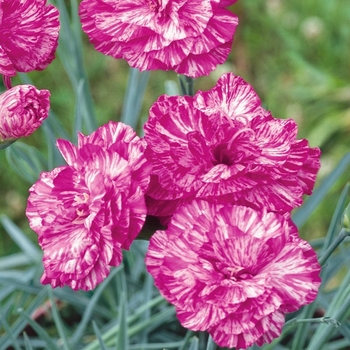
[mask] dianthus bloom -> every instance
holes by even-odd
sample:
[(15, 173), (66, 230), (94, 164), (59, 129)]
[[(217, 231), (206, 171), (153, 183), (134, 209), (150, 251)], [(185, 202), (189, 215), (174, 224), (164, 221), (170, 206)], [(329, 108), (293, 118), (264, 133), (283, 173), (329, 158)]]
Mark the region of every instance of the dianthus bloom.
[(31, 134), (42, 124), (43, 120), (47, 118), (50, 107), (50, 100), (49, 102), (50, 92), (47, 90), (39, 90), (31, 85), (18, 85), (6, 91), (0, 95), (0, 147), (11, 143), (21, 137), (25, 137)]
[(155, 284), (166, 299), (175, 306), (178, 319), (184, 327), (197, 331), (208, 331), (219, 346), (240, 349), (245, 349), (255, 343), (261, 346), (279, 336), (284, 323), (284, 314), (298, 310), (302, 306), (311, 302), (316, 298), (320, 282), (320, 267), (316, 254), (308, 243), (299, 238), (296, 227), (287, 216), (262, 210), (256, 210), (242, 206), (214, 204), (196, 200), (183, 206), (175, 213), (167, 231), (158, 231), (152, 236), (146, 258), (147, 269), (153, 275)]
[(292, 120), (274, 119), (269, 112), (262, 108), (259, 98), (251, 86), (241, 79), (231, 73), (222, 75), (215, 87), (205, 92), (199, 91), (194, 97), (186, 96), (161, 96), (151, 108), (149, 118), (144, 127), (146, 140), (148, 144), (147, 156), (153, 164), (153, 168), (148, 197), (149, 214), (162, 217), (170, 216), (178, 206), (195, 198), (199, 198), (221, 203), (233, 203), (256, 208), (266, 207), (269, 211), (287, 212), (302, 204), (302, 195), (311, 194), (319, 166), (320, 149), (310, 148), (306, 139), (297, 139), (297, 124)]
[(54, 58), (54, 53), (58, 45), (59, 25), (59, 12), (52, 4), (46, 5), (46, 0), (2, 0), (0, 3), (0, 74), (11, 76), (15, 75), (16, 71), (23, 72), (28, 72), (34, 70), (43, 70)]
[(156, 69), (169, 70), (192, 77), (196, 77), (209, 74), (217, 65), (225, 62), (230, 52), (235, 30), (238, 24), (238, 17), (225, 8), (236, 2), (238, 0), (133, 0), (129, 1), (111, 0), (83, 0), (80, 6), (80, 15), (83, 29), (87, 34), (97, 50), (107, 55), (125, 59), (130, 66), (143, 70), (152, 70)]
[(145, 144), (130, 127), (121, 123), (110, 122), (88, 136), (78, 134), (78, 147), (65, 140), (58, 140), (57, 145), (68, 165), (59, 167), (50, 172), (43, 172), (38, 180), (31, 188), (26, 212), (30, 226), (39, 236), (39, 243), (44, 251), (44, 273), (40, 281), (45, 284), (49, 283), (54, 287), (68, 285), (75, 290), (80, 289), (91, 290), (108, 275), (110, 267), (120, 265), (122, 258), (121, 248), (128, 249), (142, 227), (146, 216), (144, 196), (149, 180), (150, 166), (143, 154)]

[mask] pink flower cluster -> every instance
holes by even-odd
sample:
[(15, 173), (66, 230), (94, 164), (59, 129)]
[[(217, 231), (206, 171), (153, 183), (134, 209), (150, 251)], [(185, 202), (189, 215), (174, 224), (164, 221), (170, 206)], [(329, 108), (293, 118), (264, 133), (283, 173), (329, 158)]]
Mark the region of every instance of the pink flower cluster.
[(30, 188), (30, 194), (26, 213), (31, 227), (39, 235), (39, 243), (44, 251), (43, 263), (45, 271), (41, 279), (42, 283), (50, 284), (54, 287), (68, 285), (75, 290), (79, 289), (90, 290), (105, 279), (109, 272), (110, 266), (118, 266), (122, 259), (121, 249), (128, 249), (142, 227), (147, 213), (144, 197), (149, 182), (150, 166), (143, 154), (145, 144), (130, 127), (123, 124), (110, 122), (88, 136), (79, 134), (78, 147), (65, 140), (58, 140), (57, 145), (67, 164), (51, 171), (42, 173), (39, 180)]
[(209, 74), (217, 65), (225, 62), (230, 52), (234, 34), (238, 23), (238, 17), (225, 8), (233, 4), (238, 0), (133, 0), (129, 1), (107, 0), (83, 0), (80, 6), (80, 15), (83, 29), (88, 35), (90, 40), (98, 51), (116, 58), (124, 58), (130, 66), (143, 70), (152, 70), (156, 69), (169, 70), (192, 77), (196, 77)]
[[(142, 228), (147, 214), (158, 217), (168, 228), (154, 232), (146, 258), (146, 265), (162, 295), (174, 305), (182, 325), (195, 331), (208, 331), (219, 346), (245, 349), (255, 343), (260, 346), (280, 335), (286, 313), (294, 311), (315, 300), (320, 282), (317, 256), (309, 244), (299, 238), (297, 230), (290, 218), (290, 211), (302, 204), (303, 195), (312, 193), (320, 161), (320, 149), (309, 147), (307, 140), (297, 138), (297, 124), (292, 120), (276, 119), (264, 108), (253, 88), (242, 79), (230, 73), (222, 76), (215, 87), (208, 91), (198, 91), (195, 96), (161, 96), (151, 108), (149, 118), (144, 127), (145, 137), (141, 140), (131, 128), (121, 123), (110, 122), (87, 136), (79, 134), (77, 147), (67, 140), (58, 140), (57, 145), (67, 164), (40, 175), (40, 179), (30, 188), (27, 211), (30, 226), (38, 235), (39, 243), (44, 251), (42, 283), (57, 287), (67, 285), (74, 289), (91, 290), (107, 276), (111, 266), (118, 266), (122, 260), (122, 249), (128, 249)], [(237, 0), (82, 0), (79, 11), (83, 29), (97, 49), (107, 55), (125, 59), (131, 66), (144, 70), (158, 69), (169, 70), (191, 77), (207, 75), (228, 58), (238, 20), (228, 9)], [(43, 0), (5, 1), (0, 2), (0, 73), (11, 77), (15, 72), (44, 68), (52, 60), (57, 44), (58, 27), (57, 10)], [(47, 92), (40, 92), (38, 101), (33, 97), (37, 92), (27, 87), (30, 104), (20, 110), (12, 100), (0, 112), (7, 116), (0, 124), (0, 138), (15, 137), (30, 133), (47, 114)], [(18, 126), (25, 121), (32, 124), (27, 131)], [(0, 102), (10, 100), (11, 90), (0, 98)], [(10, 36), (10, 27), (18, 29)], [(10, 130), (16, 125), (17, 134)]]
[(11, 76), (15, 76), (17, 72), (26, 72), (45, 69), (54, 58), (54, 54), (58, 44), (59, 24), (59, 11), (52, 5), (46, 5), (46, 0), (1, 0), (0, 5), (0, 73), (3, 77), (5, 85), (9, 90), (0, 95), (0, 136), (1, 148), (5, 148), (20, 137), (28, 136), (39, 127), (48, 114), (50, 93), (46, 90), (39, 91), (34, 86), (26, 85), (20, 85), (11, 89)]
[(298, 237), (297, 230), (290, 218), (290, 211), (301, 204), (303, 194), (311, 194), (319, 167), (320, 150), (316, 148), (309, 148), (307, 140), (297, 139), (297, 126), (293, 120), (281, 120), (273, 118), (262, 106), (259, 98), (250, 85), (234, 74), (224, 74), (215, 87), (206, 92), (200, 91), (194, 96), (161, 96), (151, 108), (149, 118), (144, 127), (147, 144), (146, 156), (153, 164), (150, 185), (147, 192), (148, 214), (159, 217), (168, 227), (166, 231), (158, 231), (152, 236), (146, 258), (146, 265), (162, 295), (176, 307), (178, 318), (183, 326), (196, 331), (208, 331), (219, 346), (245, 349), (255, 343), (261, 346), (279, 336), (284, 322), (284, 314), (296, 310), (315, 299), (320, 282), (320, 267), (315, 253), (309, 244)]

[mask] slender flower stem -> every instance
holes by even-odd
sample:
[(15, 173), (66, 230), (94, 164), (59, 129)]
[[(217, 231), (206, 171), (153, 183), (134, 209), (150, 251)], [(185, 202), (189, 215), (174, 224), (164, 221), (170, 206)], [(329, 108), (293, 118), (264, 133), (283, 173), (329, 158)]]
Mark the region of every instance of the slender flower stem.
[(194, 94), (194, 79), (186, 76), (178, 75), (178, 78), (180, 86), (181, 94), (184, 95), (193, 96)]
[(194, 79), (189, 77), (185, 76), (186, 87), (187, 93), (190, 96), (194, 96)]
[[(337, 237), (332, 243), (326, 250), (323, 255), (319, 258), (319, 262), (322, 267), (334, 251), (341, 243), (346, 237), (350, 235), (350, 229), (342, 228)], [(304, 329), (309, 325), (304, 326), (298, 325), (295, 335), (291, 350), (297, 350), (301, 349), (304, 345), (306, 338), (307, 331)], [(301, 317), (306, 319), (312, 316), (316, 308), (316, 304), (314, 303), (308, 305), (304, 308), (302, 312)]]
[(350, 236), (350, 230), (348, 229), (343, 228), (337, 237), (327, 249), (321, 257), (320, 256), (319, 262), (322, 267), (324, 264), (330, 256), (334, 251), (346, 237)]
[(328, 317), (319, 317), (321, 318), (316, 318), (300, 319), (294, 318), (285, 323), (284, 327), (289, 326), (295, 325), (299, 323), (321, 323), (330, 324), (337, 328), (338, 327), (340, 326), (340, 322), (339, 322), (335, 319)]

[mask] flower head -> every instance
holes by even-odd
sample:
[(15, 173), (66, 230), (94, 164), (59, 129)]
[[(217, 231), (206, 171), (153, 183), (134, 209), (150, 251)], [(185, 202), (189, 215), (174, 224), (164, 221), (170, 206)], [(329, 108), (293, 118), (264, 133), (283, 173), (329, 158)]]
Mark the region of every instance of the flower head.
[(195, 198), (199, 198), (221, 203), (233, 203), (258, 208), (266, 207), (269, 211), (287, 212), (300, 205), (304, 194), (311, 194), (320, 164), (319, 160), (320, 152), (318, 148), (310, 148), (306, 139), (297, 139), (297, 124), (292, 120), (274, 119), (269, 112), (262, 108), (260, 100), (250, 85), (232, 74), (224, 74), (213, 89), (205, 92), (200, 91), (193, 97), (163, 96), (151, 107), (149, 119), (144, 126), (146, 140), (148, 144), (147, 156), (153, 164), (151, 182), (148, 192), (148, 200), (149, 214), (161, 217), (171, 216), (178, 206)]
[(133, 67), (143, 70), (151, 70), (158, 69), (167, 70), (172, 69), (178, 73), (193, 77), (208, 75), (219, 64), (224, 63), (230, 52), (234, 34), (238, 21), (237, 17), (225, 8), (237, 0), (133, 0), (129, 1), (109, 0), (83, 0), (80, 6), (80, 15), (83, 29), (88, 35), (90, 40), (98, 51), (116, 58), (123, 58)]
[(68, 285), (75, 289), (91, 290), (108, 275), (110, 266), (118, 266), (122, 258), (121, 249), (128, 249), (142, 227), (146, 216), (144, 193), (149, 182), (150, 166), (143, 154), (145, 144), (130, 127), (121, 123), (109, 122), (87, 137), (79, 133), (78, 147), (65, 140), (58, 140), (57, 145), (68, 165), (59, 167), (50, 172), (43, 172), (38, 180), (31, 188), (26, 212), (30, 226), (39, 236), (39, 243), (44, 251), (43, 261), (45, 270), (41, 280), (45, 284), (50, 283), (54, 287)]
[(34, 132), (42, 123), (44, 119), (48, 116), (50, 105), (49, 97), (51, 93), (47, 90), (39, 90), (31, 85), (18, 85), (6, 91), (0, 95), (0, 144), (8, 144), (19, 138), (28, 136)]
[(154, 278), (155, 284), (166, 299), (175, 306), (178, 319), (184, 327), (197, 331), (208, 331), (219, 346), (240, 349), (245, 349), (255, 343), (261, 346), (279, 336), (284, 322), (284, 314), (298, 310), (302, 306), (311, 302), (316, 298), (320, 280), (319, 276), (320, 268), (316, 254), (308, 243), (299, 238), (296, 228), (287, 215), (283, 215), (241, 206), (216, 204), (196, 200), (183, 206), (175, 213), (167, 231), (158, 231), (152, 236), (146, 258), (147, 268)]
[(43, 70), (54, 58), (54, 53), (58, 45), (59, 25), (59, 12), (52, 4), (46, 5), (46, 0), (2, 0), (0, 3), (0, 74), (11, 76), (15, 75), (16, 71), (23, 72), (28, 72), (34, 70)]

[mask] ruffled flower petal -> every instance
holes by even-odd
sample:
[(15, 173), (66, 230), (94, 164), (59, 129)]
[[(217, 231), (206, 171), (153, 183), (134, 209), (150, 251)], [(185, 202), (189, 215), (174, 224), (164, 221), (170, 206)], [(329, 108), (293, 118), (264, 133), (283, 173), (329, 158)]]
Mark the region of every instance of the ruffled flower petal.
[(238, 17), (225, 8), (236, 1), (199, 0), (163, 1), (149, 0), (145, 1), (135, 0), (125, 2), (115, 2), (107, 0), (85, 0), (81, 3), (79, 11), (83, 29), (97, 50), (107, 55), (126, 60), (130, 66), (143, 70), (152, 70), (156, 69), (171, 70), (193, 77), (207, 75), (219, 65), (225, 62), (230, 52), (234, 34), (238, 23)]
[(146, 154), (153, 166), (151, 181), (147, 194), (150, 214), (165, 219), (171, 216), (177, 207), (196, 198), (208, 200), (215, 203), (232, 203), (249, 206), (257, 209), (265, 207), (270, 211), (285, 213), (301, 205), (304, 194), (311, 194), (320, 164), (320, 149), (309, 147), (307, 140), (297, 140), (297, 124), (292, 120), (275, 119), (261, 105), (261, 101), (251, 86), (241, 78), (229, 73), (222, 76), (214, 88), (205, 92), (199, 91), (194, 97), (162, 96), (151, 107), (148, 120), (144, 126), (145, 136), (148, 146)]
[(32, 134), (42, 123), (48, 116), (50, 107), (50, 100), (49, 102), (50, 92), (47, 90), (39, 90), (31, 85), (18, 85), (6, 91), (0, 95), (0, 144), (13, 141), (21, 137), (26, 137)]
[(145, 147), (144, 142), (132, 131), (131, 127), (118, 123), (110, 122), (86, 137), (80, 133), (78, 147), (65, 140), (58, 140), (57, 145), (68, 165), (41, 174), (40, 178), (31, 188), (26, 211), (30, 226), (39, 235), (39, 243), (44, 251), (43, 263), (44, 271), (41, 281), (54, 287), (68, 285), (75, 290), (80, 289), (91, 290), (108, 275), (111, 266), (120, 265), (122, 258), (121, 249), (128, 249), (142, 227), (146, 217), (145, 190), (148, 185), (151, 168), (143, 153)]
[(153, 275), (155, 284), (165, 298), (175, 306), (178, 318), (183, 326), (195, 331), (208, 331), (219, 346), (233, 348), (246, 349), (255, 343), (261, 346), (279, 336), (284, 323), (284, 314), (298, 309), (314, 300), (321, 282), (319, 276), (321, 268), (317, 261), (317, 256), (308, 243), (300, 239), (295, 226), (286, 215), (229, 204), (214, 204), (204, 201), (195, 200), (179, 208), (175, 213), (166, 231), (158, 231), (152, 236), (146, 258), (147, 270)]
[(50, 4), (46, 6), (46, 1), (40, 0), (34, 0), (14, 1), (6, 0), (1, 2), (0, 9), (2, 13), (2, 17), (0, 23), (0, 74), (12, 76), (17, 72), (26, 72), (45, 69), (50, 62), (55, 58), (54, 53), (58, 44), (59, 26), (59, 13), (56, 7)]

